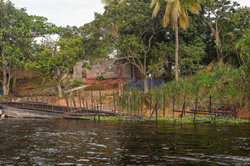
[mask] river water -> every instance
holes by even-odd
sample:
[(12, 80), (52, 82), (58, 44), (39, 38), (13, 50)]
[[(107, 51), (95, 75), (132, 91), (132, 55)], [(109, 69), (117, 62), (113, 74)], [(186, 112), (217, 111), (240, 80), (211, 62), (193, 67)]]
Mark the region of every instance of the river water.
[(250, 165), (250, 124), (244, 124), (238, 125), (194, 124), (169, 123), (141, 122), (100, 122), (77, 120), (46, 120), (10, 119), (0, 120), (0, 165), (240, 165)]

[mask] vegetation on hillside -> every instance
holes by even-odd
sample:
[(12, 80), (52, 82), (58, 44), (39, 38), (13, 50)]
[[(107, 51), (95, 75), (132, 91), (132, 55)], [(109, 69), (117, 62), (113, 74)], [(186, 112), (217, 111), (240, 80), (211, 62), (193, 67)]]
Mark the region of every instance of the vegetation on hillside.
[[(249, 7), (240, 7), (238, 3), (227, 0), (190, 0), (186, 1), (180, 0), (169, 1), (153, 0), (105, 0), (105, 10), (103, 14), (95, 14), (95, 20), (80, 27), (56, 27), (53, 23), (48, 23), (46, 18), (38, 16), (29, 16), (24, 9), (18, 9), (9, 1), (0, 0), (0, 51), (1, 55), (0, 62), (1, 80), (5, 95), (9, 94), (11, 87), (15, 87), (15, 71), (23, 68), (39, 71), (42, 78), (46, 81), (56, 82), (55, 86), (57, 87), (59, 96), (63, 96), (63, 91), (70, 86), (67, 79), (72, 72), (74, 64), (78, 61), (89, 62), (82, 64), (86, 67), (92, 66), (98, 58), (108, 58), (110, 54), (124, 63), (131, 63), (144, 78), (160, 78), (164, 80), (168, 97), (185, 95), (191, 97), (198, 96), (201, 100), (210, 95), (217, 99), (226, 99), (236, 103), (244, 104), (248, 99), (250, 58), (249, 51), (249, 45), (250, 41), (249, 34), (250, 23), (249, 16)], [(35, 39), (44, 35), (42, 42), (38, 43)], [(149, 88), (145, 80), (144, 92), (148, 92)], [(166, 26), (171, 20), (174, 27)], [(52, 40), (51, 35), (55, 35), (59, 38)], [(180, 75), (178, 82), (173, 79)], [(178, 30), (178, 25), (184, 28)]]

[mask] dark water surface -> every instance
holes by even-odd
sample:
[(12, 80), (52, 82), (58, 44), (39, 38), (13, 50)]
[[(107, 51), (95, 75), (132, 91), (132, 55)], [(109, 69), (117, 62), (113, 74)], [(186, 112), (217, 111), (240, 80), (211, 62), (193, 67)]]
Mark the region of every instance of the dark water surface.
[(6, 119), (0, 121), (0, 165), (241, 165), (250, 165), (250, 124), (236, 125), (195, 124), (165, 123), (141, 122), (103, 122), (99, 123), (91, 121), (51, 120), (32, 120)]

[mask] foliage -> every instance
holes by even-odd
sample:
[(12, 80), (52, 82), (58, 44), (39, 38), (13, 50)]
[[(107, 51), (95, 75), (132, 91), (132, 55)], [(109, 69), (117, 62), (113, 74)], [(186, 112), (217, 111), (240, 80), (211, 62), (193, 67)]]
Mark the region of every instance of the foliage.
[[(194, 123), (207, 123), (205, 122), (212, 123), (221, 124), (225, 123), (232, 124), (249, 123), (250, 121), (248, 120), (240, 119), (236, 118), (224, 119), (219, 119), (211, 120), (211, 118), (209, 117), (196, 117), (196, 122)], [(182, 119), (178, 117), (158, 117), (157, 120), (161, 122), (162, 121), (172, 121), (182, 123), (193, 123), (193, 117), (191, 116), (186, 116), (188, 117), (183, 117)], [(144, 119), (149, 120), (156, 120), (156, 117), (144, 117)]]
[(238, 50), (239, 54), (239, 58), (242, 65), (241, 68), (246, 73), (246, 77), (249, 77), (250, 71), (250, 28), (248, 28), (245, 32), (243, 36), (242, 35), (242, 39), (241, 37), (236, 44), (236, 49)]
[(155, 17), (158, 13), (162, 4), (166, 5), (165, 14), (164, 14), (162, 22), (164, 27), (167, 27), (170, 23), (171, 22), (172, 23), (172, 27), (175, 32), (175, 76), (176, 80), (178, 80), (179, 74), (179, 57), (178, 53), (179, 49), (179, 32), (178, 28), (179, 26), (184, 29), (188, 29), (187, 28), (189, 24), (189, 15), (188, 11), (190, 11), (196, 14), (198, 14), (200, 9), (200, 4), (198, 0), (178, 0), (170, 1), (156, 0), (152, 0), (150, 7), (153, 8), (154, 6), (153, 17)]
[[(213, 121), (211, 121), (211, 118), (207, 117), (196, 117), (196, 120), (198, 120), (194, 123), (200, 123), (209, 122), (219, 124), (223, 124), (225, 123), (232, 124), (249, 123), (250, 121), (248, 120), (239, 119), (235, 118), (229, 119), (216, 119)], [(119, 116), (111, 116), (103, 117), (105, 116), (100, 116), (100, 120), (103, 121), (140, 121), (154, 121), (156, 120), (156, 117), (144, 117), (141, 119), (130, 119), (128, 116), (127, 118)], [(182, 119), (177, 117), (158, 117), (157, 119), (159, 122), (163, 122), (165, 121), (169, 122), (186, 123), (193, 123), (193, 117), (183, 117)], [(82, 118), (86, 119), (97, 120), (99, 119), (98, 116), (94, 117), (95, 116), (83, 116)]]
[(34, 38), (41, 36), (47, 33), (51, 33), (52, 31), (53, 24), (46, 23), (47, 19), (43, 17), (33, 16), (28, 15), (23, 8), (19, 9), (15, 8), (15, 7), (10, 1), (6, 1), (0, 0), (0, 51), (1, 55), (0, 62), (1, 81), (3, 86), (5, 96), (8, 95), (10, 90), (10, 85), (11, 81), (15, 74), (15, 70), (25, 65), (27, 59), (29, 59), (32, 54), (32, 45), (34, 42)]
[(72, 73), (75, 63), (79, 60), (81, 55), (83, 51), (83, 49), (81, 46), (81, 42), (82, 38), (76, 36), (72, 38), (60, 38), (60, 40), (56, 42), (54, 42), (50, 45), (42, 45), (41, 52), (37, 52), (35, 55), (34, 59), (27, 64), (26, 67), (27, 68), (39, 71), (46, 77), (51, 79), (57, 82), (56, 86), (57, 86), (60, 98), (61, 96), (62, 98), (62, 83), (65, 78), (71, 73)]
[(0, 98), (5, 101), (7, 101), (9, 98), (9, 96), (7, 95), (0, 95)]
[(195, 96), (198, 96), (199, 100), (203, 100), (211, 95), (213, 99), (222, 102), (226, 103), (226, 102), (230, 101), (235, 104), (245, 104), (244, 98), (248, 95), (248, 89), (247, 91), (248, 83), (244, 78), (244, 72), (232, 66), (228, 65), (220, 66), (215, 64), (211, 72), (207, 72), (204, 70), (199, 72), (195, 75), (191, 77), (185, 77), (179, 80), (179, 82), (173, 81), (165, 84), (164, 87), (166, 90), (168, 96), (179, 96), (182, 101), (183, 96), (190, 98), (195, 98)]
[(98, 76), (97, 75), (96, 80), (105, 80), (104, 76), (100, 75), (102, 76)]

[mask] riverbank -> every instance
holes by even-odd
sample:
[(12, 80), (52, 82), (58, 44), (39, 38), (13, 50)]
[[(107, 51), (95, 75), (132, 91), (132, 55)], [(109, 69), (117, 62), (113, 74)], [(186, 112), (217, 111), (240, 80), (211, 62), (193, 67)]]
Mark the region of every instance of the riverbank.
[(113, 117), (105, 117), (99, 116), (101, 117), (96, 116), (96, 117), (93, 116), (89, 117), (85, 116), (81, 118), (86, 118), (94, 120), (107, 121), (153, 121), (164, 122), (168, 122), (187, 123), (218, 123), (218, 124), (222, 123), (233, 124), (237, 124), (250, 123), (250, 120), (246, 120), (237, 118), (233, 118), (225, 119), (227, 118), (221, 119), (213, 119), (206, 117), (196, 117), (195, 122), (193, 117), (185, 117), (181, 118), (177, 117), (158, 117), (156, 118), (155, 116), (151, 117), (143, 117), (139, 118), (131, 117), (133, 118), (127, 117), (121, 117), (117, 116)]

